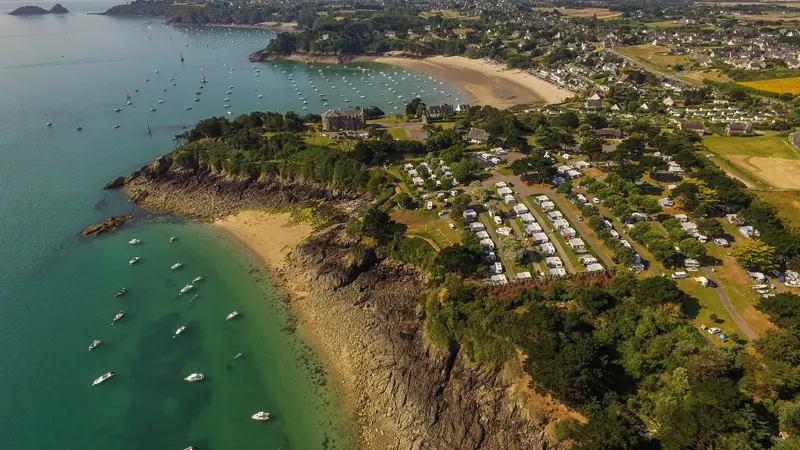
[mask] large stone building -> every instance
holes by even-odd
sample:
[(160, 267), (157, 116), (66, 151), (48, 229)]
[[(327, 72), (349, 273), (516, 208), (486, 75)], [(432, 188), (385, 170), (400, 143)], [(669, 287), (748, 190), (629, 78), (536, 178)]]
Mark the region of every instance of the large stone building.
[(332, 109), (322, 113), (322, 118), (323, 130), (327, 131), (354, 130), (364, 128), (365, 124), (365, 118), (362, 110), (358, 109)]

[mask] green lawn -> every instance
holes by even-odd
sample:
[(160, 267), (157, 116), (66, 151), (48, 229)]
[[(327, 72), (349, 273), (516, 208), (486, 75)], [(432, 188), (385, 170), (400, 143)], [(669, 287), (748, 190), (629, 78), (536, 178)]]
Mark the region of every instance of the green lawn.
[[(693, 324), (699, 329), (700, 325), (705, 325), (709, 328), (715, 326), (723, 330), (723, 333), (728, 334), (736, 333), (743, 339), (747, 338), (728, 313), (722, 304), (714, 288), (701, 286), (693, 277), (684, 279), (676, 280), (679, 288), (696, 299), (698, 303), (690, 302), (683, 307), (684, 311)], [(706, 331), (700, 330), (716, 344), (723, 344), (720, 339), (707, 333)], [(717, 318), (717, 323), (712, 322), (710, 318), (710, 314), (716, 314)]]
[(461, 240), (460, 231), (452, 230), (448, 224), (450, 221), (447, 215), (444, 220), (438, 216), (439, 207), (431, 211), (422, 208), (418, 210), (395, 210), (390, 213), (393, 220), (407, 226), (406, 235), (412, 236), (416, 236), (432, 240), (439, 248), (447, 247)]
[(791, 228), (795, 230), (800, 230), (800, 192), (794, 191), (758, 190), (752, 190), (760, 198), (772, 204), (776, 209), (781, 220)]
[(659, 21), (657, 22), (650, 22), (644, 23), (645, 26), (652, 29), (664, 29), (681, 27), (682, 24), (671, 21)]
[(692, 62), (691, 56), (687, 55), (667, 55), (669, 48), (664, 46), (658, 46), (647, 44), (641, 44), (639, 45), (615, 47), (615, 51), (636, 61), (647, 67), (650, 67), (658, 71), (666, 71), (668, 66), (673, 66), (677, 64), (681, 64), (686, 65)]
[(764, 136), (744, 137), (710, 136), (704, 137), (704, 143), (713, 151), (722, 155), (741, 155), (763, 157), (768, 157), (790, 159), (800, 159), (800, 151), (793, 147), (787, 138), (773, 131), (766, 131)]
[(391, 127), (388, 129), (388, 133), (396, 140), (409, 140), (409, 136), (405, 129), (402, 127)]

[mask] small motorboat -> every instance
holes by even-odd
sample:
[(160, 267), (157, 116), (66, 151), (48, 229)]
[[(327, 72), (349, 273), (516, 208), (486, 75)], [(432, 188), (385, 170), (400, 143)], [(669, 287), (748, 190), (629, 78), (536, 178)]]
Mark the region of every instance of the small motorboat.
[(140, 257), (138, 256), (136, 256), (128, 262), (130, 263), (128, 264), (132, 265), (139, 261), (140, 259)]
[(48, 121), (47, 123), (46, 121), (46, 126), (51, 127), (52, 125), (52, 123)]
[(195, 102), (199, 102), (201, 100), (199, 98), (195, 97), (194, 100)]
[(131, 104), (132, 106), (132, 102), (131, 101), (127, 101), (126, 105), (130, 106)]
[(185, 331), (186, 330), (186, 326), (182, 326), (176, 330), (175, 335), (173, 338), (178, 335), (179, 335)]
[(193, 373), (183, 379), (187, 380), (185, 381), (191, 382), (195, 382), (200, 381), (204, 379), (204, 375), (201, 373)]
[(189, 283), (188, 285), (186, 285), (180, 290), (180, 294), (182, 294), (188, 292), (195, 287)]
[(178, 237), (172, 236), (171, 236), (169, 240), (169, 242), (173, 242), (178, 239), (176, 238)]
[(163, 104), (165, 102), (162, 100), (158, 100), (158, 102), (159, 104)]
[(122, 289), (116, 292), (115, 297), (119, 297), (123, 295), (127, 292), (127, 290), (126, 288), (122, 288)]
[(122, 111), (122, 109), (118, 107), (116, 107), (115, 106), (114, 111), (118, 113)]
[(95, 348), (101, 343), (102, 343), (102, 340), (94, 340), (88, 347), (89, 351), (93, 350)]
[(82, 127), (81, 126), (77, 126), (75, 129), (75, 131), (82, 131)]
[(176, 263), (171, 266), (171, 270), (175, 270), (180, 268), (181, 266), (182, 268), (182, 263)]
[(120, 125), (117, 124), (113, 126), (112, 129), (116, 129), (120, 128)]
[(115, 323), (124, 317), (126, 313), (122, 310), (120, 312), (115, 315), (112, 321), (112, 324)]
[(184, 110), (192, 110), (192, 107), (188, 106), (184, 108), (186, 109)]
[(190, 446), (183, 449), (184, 450), (198, 450), (196, 446)]
[(151, 113), (152, 112), (155, 112), (156, 110), (156, 108), (150, 108)]
[(242, 355), (242, 353), (237, 353), (237, 355), (233, 358), (235, 359), (239, 359)]
[(108, 372), (95, 379), (92, 385), (95, 386), (100, 384), (104, 382), (115, 375), (115, 373), (113, 372)]
[(138, 239), (133, 239), (128, 242), (131, 245), (137, 245), (141, 243), (142, 242)]
[(260, 411), (251, 416), (253, 420), (264, 421), (269, 420), (270, 416), (270, 414), (266, 412), (262, 411)]
[(233, 311), (226, 316), (226, 320), (230, 320), (238, 316), (239, 314), (239, 312), (237, 311)]
[(195, 283), (201, 281), (203, 279), (202, 276), (199, 276), (195, 277), (192, 281), (192, 283)]

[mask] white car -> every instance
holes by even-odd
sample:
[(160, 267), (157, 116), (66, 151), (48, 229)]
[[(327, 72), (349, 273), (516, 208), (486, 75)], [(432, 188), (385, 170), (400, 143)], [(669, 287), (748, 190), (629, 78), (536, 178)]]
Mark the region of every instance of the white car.
[(707, 330), (709, 334), (713, 334), (712, 335), (716, 334), (721, 333), (721, 329), (716, 327), (712, 327)]
[(429, 201), (427, 203), (427, 208), (428, 210), (432, 210), (434, 205), (433, 206), (433, 202)]
[(453, 230), (456, 230), (457, 229), (455, 225), (453, 223), (449, 223), (449, 227)]
[(448, 214), (450, 212), (447, 210), (440, 210), (438, 214), (440, 217)]
[(596, 204), (600, 204), (601, 202), (599, 198), (595, 197), (593, 197), (592, 200), (593, 203)]
[(493, 216), (493, 218), (494, 222), (498, 225), (500, 225), (504, 222), (502, 222), (502, 218), (499, 216)]

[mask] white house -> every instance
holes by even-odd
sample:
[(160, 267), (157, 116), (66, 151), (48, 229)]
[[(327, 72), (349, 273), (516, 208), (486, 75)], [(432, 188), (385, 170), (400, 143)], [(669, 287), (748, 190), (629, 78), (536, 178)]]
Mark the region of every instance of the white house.
[(572, 169), (568, 171), (567, 174), (570, 178), (575, 179), (581, 177), (582, 175), (579, 171)]
[(530, 236), (531, 236), (537, 233), (541, 233), (543, 230), (541, 226), (537, 223), (530, 223), (532, 224), (528, 224), (525, 228), (525, 233)]
[(503, 272), (503, 270), (502, 263), (498, 262), (495, 262), (489, 266), (489, 270), (493, 273), (498, 274)]
[(721, 238), (716, 238), (712, 241), (718, 246), (723, 247), (728, 247), (731, 245), (730, 244), (727, 239)]
[(412, 183), (417, 187), (424, 187), (424, 179), (420, 177), (415, 177), (413, 178), (412, 179)]
[(518, 215), (524, 214), (529, 212), (528, 208), (523, 204), (520, 204), (513, 207), (513, 211)]
[(598, 263), (593, 263), (586, 266), (586, 271), (589, 272), (596, 272), (601, 271), (604, 269), (602, 265)]
[(476, 233), (476, 236), (479, 241), (485, 239), (490, 239), (490, 236), (488, 232), (486, 231), (480, 231)]
[(535, 233), (531, 236), (531, 240), (532, 240), (534, 244), (540, 244), (549, 243), (549, 237), (544, 233)]
[(506, 186), (508, 185), (504, 182), (500, 181), (500, 182), (495, 183), (495, 187), (500, 188), (508, 187)]
[(666, 198), (661, 198), (658, 200), (658, 204), (662, 207), (670, 207), (674, 205), (674, 203), (671, 199), (664, 197)]
[(561, 230), (565, 229), (569, 227), (569, 223), (567, 220), (563, 219), (558, 219), (553, 221), (554, 228), (560, 230)]
[(588, 199), (582, 194), (577, 194), (575, 197), (575, 203), (577, 203), (584, 204), (588, 202)]
[(585, 253), (586, 249), (585, 244), (583, 240), (579, 238), (573, 238), (568, 240), (568, 244), (572, 249), (575, 253)]
[(547, 267), (552, 268), (559, 268), (563, 267), (563, 263), (560, 257), (556, 256), (545, 257), (545, 263)]
[(468, 209), (463, 212), (463, 216), (466, 221), (470, 222), (474, 221), (477, 217), (477, 212), (472, 209)]
[(509, 283), (505, 274), (495, 274), (490, 277), (490, 282), (491, 280), (492, 285), (504, 285)]
[(680, 222), (687, 222), (688, 220), (688, 216), (685, 214), (674, 214), (676, 215), (672, 216)]
[(497, 234), (503, 236), (508, 236), (512, 234), (513, 232), (513, 230), (509, 227), (501, 227), (496, 230)]
[(737, 214), (728, 214), (724, 217), (726, 217), (727, 222), (733, 225), (743, 225), (743, 221), (741, 220)]
[(483, 247), (485, 251), (489, 252), (495, 248), (495, 246), (494, 242), (490, 239), (484, 239), (479, 242), (482, 247)]
[(550, 200), (548, 196), (546, 195), (541, 195), (537, 197), (534, 200), (535, 203), (540, 205), (544, 202), (549, 202)]
[(482, 223), (478, 222), (473, 222), (469, 224), (469, 228), (471, 232), (476, 232), (485, 231), (485, 227)]
[(551, 256), (556, 254), (556, 250), (555, 246), (551, 243), (547, 242), (540, 244), (539, 247), (540, 253), (547, 256)]
[(517, 280), (519, 281), (523, 281), (532, 279), (532, 277), (531, 273), (526, 271), (527, 272), (523, 272), (517, 273)]
[(684, 267), (690, 270), (695, 270), (699, 268), (700, 266), (700, 262), (695, 259), (688, 258), (684, 260)]
[(414, 177), (418, 177), (419, 175), (418, 171), (414, 169), (412, 169), (408, 171), (409, 176)]
[(560, 230), (560, 233), (563, 237), (568, 238), (572, 238), (576, 236), (576, 232), (573, 228), (569, 227)]

